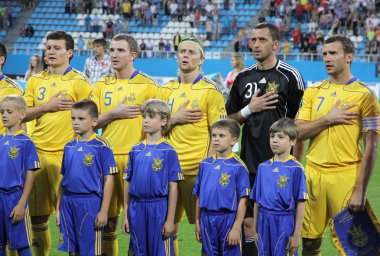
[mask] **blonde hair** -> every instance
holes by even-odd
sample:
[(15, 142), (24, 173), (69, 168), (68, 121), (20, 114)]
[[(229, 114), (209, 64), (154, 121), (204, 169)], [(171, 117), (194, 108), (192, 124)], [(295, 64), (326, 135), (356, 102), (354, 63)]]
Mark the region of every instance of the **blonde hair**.
[(16, 104), (16, 109), (19, 111), (26, 111), (27, 107), (26, 101), (25, 100), (22, 96), (14, 94), (10, 94), (12, 95), (8, 95), (3, 98), (0, 103), (0, 108), (6, 102), (15, 102)]
[(241, 55), (239, 54), (237, 54), (233, 56), (234, 59), (236, 63), (236, 67), (239, 71), (244, 69), (245, 65), (244, 66), (244, 61)]
[(155, 115), (156, 114), (160, 115), (160, 116), (162, 120), (166, 119), (166, 123), (167, 124), (162, 127), (162, 134), (165, 135), (168, 131), (169, 122), (171, 114), (171, 112), (168, 104), (161, 100), (155, 99), (152, 99), (145, 101), (141, 107), (141, 113), (144, 114), (151, 114)]

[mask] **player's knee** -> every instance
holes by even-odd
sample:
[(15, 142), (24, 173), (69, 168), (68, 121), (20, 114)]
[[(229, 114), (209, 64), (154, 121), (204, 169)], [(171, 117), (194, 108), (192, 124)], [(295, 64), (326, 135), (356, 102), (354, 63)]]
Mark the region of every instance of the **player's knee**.
[(247, 236), (252, 236), (254, 235), (253, 224), (254, 219), (252, 218), (245, 218), (243, 222), (244, 234)]
[(31, 219), (31, 223), (34, 224), (40, 224), (47, 223), (49, 219), (49, 216), (47, 215), (43, 215), (45, 216), (32, 216)]
[(119, 217), (111, 217), (113, 218), (109, 218), (107, 223), (105, 227), (104, 226), (104, 231), (105, 233), (114, 232), (117, 230), (118, 218)]
[(321, 248), (322, 240), (321, 238), (315, 239), (303, 238), (302, 241), (302, 255), (305, 256), (319, 255)]

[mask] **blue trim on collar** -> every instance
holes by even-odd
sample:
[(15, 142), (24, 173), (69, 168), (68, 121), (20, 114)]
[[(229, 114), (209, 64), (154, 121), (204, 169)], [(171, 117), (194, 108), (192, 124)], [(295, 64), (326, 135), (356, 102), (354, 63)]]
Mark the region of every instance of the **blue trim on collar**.
[(1, 74), (0, 78), (0, 82), (5, 76), (4, 74)]
[(63, 74), (64, 75), (65, 75), (73, 69), (70, 65)]
[(354, 77), (350, 79), (346, 84), (347, 85), (348, 85), (356, 81), (357, 79)]
[(139, 71), (136, 69), (129, 79), (131, 79), (138, 75)]
[[(198, 82), (202, 79), (203, 75), (201, 74), (200, 73), (194, 81), (193, 81), (192, 85), (196, 84)], [(180, 84), (181, 82), (182, 84), (180, 76), (178, 76), (178, 80)]]

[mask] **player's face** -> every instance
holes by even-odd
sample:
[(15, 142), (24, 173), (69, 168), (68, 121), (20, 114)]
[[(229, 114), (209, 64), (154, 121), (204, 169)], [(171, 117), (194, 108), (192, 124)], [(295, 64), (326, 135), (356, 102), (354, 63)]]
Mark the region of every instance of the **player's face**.
[(339, 42), (335, 42), (329, 43), (324, 45), (324, 48), (322, 53), (326, 71), (330, 76), (335, 77), (342, 73), (345, 70), (350, 68), (350, 64), (353, 60), (353, 54), (344, 54), (343, 45)]
[(128, 65), (133, 65), (133, 62), (136, 57), (136, 52), (131, 53), (130, 48), (128, 42), (124, 40), (119, 40), (121, 41), (112, 41), (110, 45), (110, 53), (112, 68), (117, 71), (120, 71), (128, 67)]
[(162, 119), (160, 115), (156, 113), (142, 113), (143, 121), (143, 126), (144, 132), (149, 133), (147, 134), (161, 133), (162, 129), (162, 127), (166, 125), (167, 121), (166, 119)]
[(268, 28), (265, 28), (261, 29), (254, 29), (251, 36), (252, 47), (252, 51), (255, 59), (259, 62), (263, 62), (271, 58), (274, 58), (276, 50), (279, 45), (279, 41), (274, 41), (272, 37)]
[(236, 137), (232, 137), (232, 136), (228, 129), (224, 128), (213, 128), (211, 132), (211, 139), (212, 145), (214, 149), (219, 155), (224, 156), (228, 155), (232, 150), (233, 145), (236, 143), (237, 139)]
[(105, 53), (105, 48), (100, 44), (94, 44), (93, 47), (94, 54), (96, 57), (100, 57), (104, 55)]
[(73, 55), (73, 50), (67, 50), (66, 47), (65, 40), (61, 39), (63, 40), (47, 40), (46, 44), (46, 48), (45, 55), (47, 60), (47, 64), (52, 67), (55, 68), (63, 66), (68, 65), (70, 59)]
[(94, 128), (96, 127), (98, 123), (98, 119), (91, 116), (86, 109), (73, 109), (72, 108), (71, 113), (72, 124), (74, 132), (84, 139), (88, 139), (93, 133)]
[(0, 106), (0, 111), (2, 119), (2, 122), (5, 128), (12, 128), (21, 124), (21, 122), (26, 115), (26, 111), (20, 111), (17, 106), (17, 103), (12, 101), (5, 101)]
[(291, 147), (294, 146), (295, 142), (295, 141), (290, 139), (290, 137), (283, 132), (276, 132), (270, 134), (270, 146), (272, 150), (273, 153), (277, 155), (281, 155), (285, 153), (290, 154)]
[(177, 55), (177, 60), (180, 70), (184, 73), (190, 73), (196, 70), (199, 71), (204, 61), (204, 57), (203, 57), (199, 48), (194, 44), (189, 42), (185, 42), (180, 44)]

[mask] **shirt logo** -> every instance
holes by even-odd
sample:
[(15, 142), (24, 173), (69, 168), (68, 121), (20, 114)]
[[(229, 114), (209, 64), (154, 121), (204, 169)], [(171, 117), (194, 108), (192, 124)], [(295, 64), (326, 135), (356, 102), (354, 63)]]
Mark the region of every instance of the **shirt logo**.
[(279, 172), (278, 168), (276, 166), (276, 168), (271, 171), (273, 172)]
[(83, 163), (84, 165), (89, 167), (90, 166), (93, 164), (93, 160), (94, 154), (93, 156), (90, 152), (89, 154), (85, 154), (85, 156), (83, 160)]
[(184, 91), (180, 96), (181, 98), (185, 98), (186, 97), (186, 93)]
[(222, 173), (221, 176), (218, 181), (219, 181), (219, 183), (223, 186), (227, 186), (230, 182), (230, 177), (232, 176), (227, 174), (229, 173)]
[(2, 145), (9, 145), (9, 141), (7, 141)]
[(191, 107), (194, 108), (198, 108), (199, 106), (199, 100), (198, 99), (194, 99), (193, 101), (192, 99)]
[(53, 88), (57, 87), (55, 81), (54, 83), (49, 86)]
[(351, 102), (345, 101), (347, 100), (342, 100), (339, 106), (340, 107), (345, 107), (351, 104), (349, 103)]
[(151, 156), (151, 152), (149, 152), (144, 156)]
[(335, 91), (329, 95), (331, 96), (329, 97), (336, 97), (337, 95)]
[(62, 90), (60, 95), (62, 99), (63, 98), (67, 98), (69, 94), (68, 91), (69, 90), (64, 89), (66, 90)]
[(288, 177), (285, 175), (280, 175), (279, 179), (277, 181), (277, 185), (282, 188), (285, 188), (288, 184), (289, 177)]
[(121, 87), (117, 88), (117, 91), (123, 91), (122, 85)]
[(275, 83), (277, 82), (272, 82), (271, 84), (269, 81), (268, 86), (266, 90), (266, 92), (274, 92), (278, 93), (277, 92), (279, 86), (280, 85)]
[(357, 226), (353, 225), (353, 229), (349, 231), (348, 231), (351, 235), (352, 236), (351, 241), (352, 244), (358, 247), (364, 247), (368, 242), (368, 234), (362, 231), (361, 225), (360, 224)]
[(153, 161), (152, 167), (154, 171), (160, 171), (162, 168), (163, 159), (161, 159), (158, 157), (156, 158), (154, 158), (154, 163)]
[(136, 100), (136, 97), (135, 93), (131, 93), (128, 97), (128, 101), (133, 102)]
[(81, 146), (77, 151), (78, 152), (82, 152), (83, 150)]
[(9, 152), (8, 154), (11, 159), (15, 159), (18, 155), (19, 149), (21, 149), (16, 147), (16, 146), (12, 147), (11, 147)]
[(218, 165), (213, 169), (217, 170), (220, 170), (220, 165)]
[(266, 81), (265, 77), (264, 77), (258, 82), (260, 83), (264, 83), (264, 84), (268, 82)]

